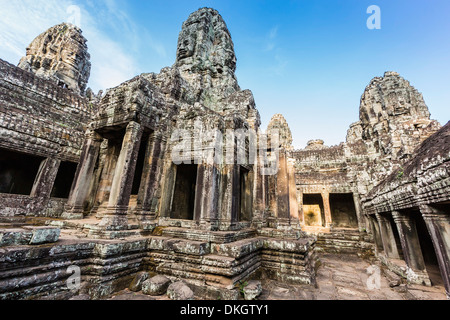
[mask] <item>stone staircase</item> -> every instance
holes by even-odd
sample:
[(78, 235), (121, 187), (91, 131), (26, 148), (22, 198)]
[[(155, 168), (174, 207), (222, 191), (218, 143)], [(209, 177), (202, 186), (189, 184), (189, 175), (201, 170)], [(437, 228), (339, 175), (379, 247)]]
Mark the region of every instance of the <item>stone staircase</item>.
[(337, 229), (327, 233), (320, 233), (316, 234), (317, 238), (316, 247), (316, 252), (345, 254), (355, 254), (361, 257), (370, 257), (374, 255), (374, 246), (372, 236), (364, 232), (359, 232), (359, 230), (351, 229)]

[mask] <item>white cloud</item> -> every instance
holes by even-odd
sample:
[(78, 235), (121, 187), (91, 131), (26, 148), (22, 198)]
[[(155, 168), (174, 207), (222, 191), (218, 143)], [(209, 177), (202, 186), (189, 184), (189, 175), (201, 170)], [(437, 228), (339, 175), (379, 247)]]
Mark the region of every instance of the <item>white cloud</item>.
[[(64, 22), (74, 22), (79, 21), (84, 35), (88, 40), (88, 49), (91, 56), (92, 70), (89, 85), (94, 91), (113, 87), (133, 77), (139, 73), (138, 63), (133, 55), (139, 50), (142, 35), (143, 33), (148, 45), (159, 55), (164, 57), (166, 53), (164, 46), (153, 39), (147, 31), (139, 29), (123, 8), (122, 4), (118, 6), (115, 0), (92, 1), (88, 0), (83, 2), (66, 0), (0, 0), (0, 51), (0, 58), (16, 65), (21, 57), (25, 55), (25, 50), (34, 38), (52, 26)], [(78, 6), (80, 10), (80, 15), (74, 10), (74, 6)]]
[(267, 36), (265, 48), (265, 51), (270, 51), (274, 50), (276, 46), (275, 41), (277, 37), (278, 33), (278, 26), (274, 26), (269, 32)]

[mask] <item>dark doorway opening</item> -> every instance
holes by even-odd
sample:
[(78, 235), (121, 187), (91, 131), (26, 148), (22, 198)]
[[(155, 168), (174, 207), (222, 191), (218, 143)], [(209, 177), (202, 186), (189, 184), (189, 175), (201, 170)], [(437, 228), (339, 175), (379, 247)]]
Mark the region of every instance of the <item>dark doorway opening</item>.
[(354, 201), (353, 194), (330, 194), (330, 205), (332, 221), (334, 227), (341, 228), (358, 228), (358, 223), (355, 205)]
[(421, 211), (416, 211), (412, 213), (412, 215), (415, 222), (421, 248), (426, 268), (430, 279), (433, 285), (445, 286), (441, 274), (435, 250), (432, 240), (425, 222), (420, 212)]
[(183, 164), (176, 167), (176, 178), (174, 192), (172, 202), (172, 208), (170, 217), (173, 219), (192, 220), (194, 219), (195, 200), (196, 193), (197, 177), (198, 165), (189, 165)]
[(303, 211), (304, 215), (305, 225), (310, 226), (317, 226), (321, 227), (325, 226), (325, 216), (323, 199), (321, 194), (303, 194)]
[(249, 178), (249, 170), (241, 166), (240, 171), (240, 210), (239, 221), (251, 221), (251, 192)]
[(77, 167), (77, 163), (67, 162), (61, 162), (54, 184), (51, 194), (51, 197), (56, 198), (62, 198), (64, 199), (69, 197), (70, 192), (73, 181), (76, 173)]
[(33, 156), (3, 149), (0, 149), (0, 193), (23, 195), (30, 195), (38, 172), (41, 164), (44, 159), (43, 157)]
[(145, 163), (145, 158), (147, 150), (147, 147), (149, 139), (149, 135), (148, 133), (143, 135), (140, 146), (137, 160), (135, 169), (135, 173), (133, 183), (131, 195), (137, 196), (139, 193), (139, 191), (142, 179), (143, 171)]

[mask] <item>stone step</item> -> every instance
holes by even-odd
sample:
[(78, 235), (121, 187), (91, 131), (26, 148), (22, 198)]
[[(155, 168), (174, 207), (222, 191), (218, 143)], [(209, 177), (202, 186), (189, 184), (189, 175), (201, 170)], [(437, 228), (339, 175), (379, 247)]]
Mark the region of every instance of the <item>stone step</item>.
[(256, 229), (247, 229), (236, 231), (214, 231), (194, 230), (190, 228), (172, 227), (167, 227), (162, 229), (162, 236), (168, 237), (185, 239), (194, 241), (218, 243), (230, 243), (245, 239), (251, 238), (256, 236)]
[(173, 238), (165, 237), (151, 237), (149, 241), (148, 247), (150, 250), (167, 251), (173, 251), (179, 253), (191, 255), (203, 256), (211, 253), (211, 247), (209, 242), (194, 241), (190, 240)]
[(0, 247), (12, 246), (17, 245), (37, 245), (49, 243), (55, 243), (59, 240), (60, 232), (60, 228), (48, 227), (24, 226), (21, 228), (6, 228), (0, 229)]

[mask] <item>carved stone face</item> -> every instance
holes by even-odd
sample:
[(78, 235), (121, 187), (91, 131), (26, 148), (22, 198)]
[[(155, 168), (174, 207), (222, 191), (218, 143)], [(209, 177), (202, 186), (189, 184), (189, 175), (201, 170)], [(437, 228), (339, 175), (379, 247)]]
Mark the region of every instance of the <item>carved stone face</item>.
[(87, 51), (86, 40), (82, 35), (80, 30), (74, 26), (66, 24), (62, 24), (51, 28), (36, 38), (27, 49), (27, 56), (22, 59), (18, 66), (44, 78), (57, 80), (59, 84), (62, 83), (75, 92), (84, 92), (90, 73), (90, 57)]
[(187, 37), (183, 37), (183, 39), (179, 41), (177, 51), (177, 60), (180, 60), (191, 57), (194, 55), (195, 45), (195, 34), (191, 34), (193, 35)]

